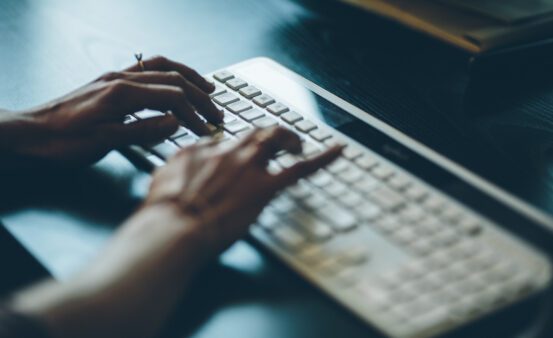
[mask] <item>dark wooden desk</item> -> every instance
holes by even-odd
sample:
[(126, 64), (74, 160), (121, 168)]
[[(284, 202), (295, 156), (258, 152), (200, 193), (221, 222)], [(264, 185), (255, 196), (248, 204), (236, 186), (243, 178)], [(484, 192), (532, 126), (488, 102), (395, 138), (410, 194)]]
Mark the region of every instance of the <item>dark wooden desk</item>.
[[(553, 188), (551, 184), (553, 85), (509, 98), (486, 116), (472, 117), (463, 111), (462, 98), (468, 79), (466, 68), (468, 55), (379, 19), (324, 1), (265, 0), (139, 1), (58, 0), (46, 2), (35, 0), (3, 0), (0, 4), (0, 108), (17, 109), (38, 104), (63, 94), (108, 70), (118, 69), (132, 62), (134, 51), (142, 51), (147, 55), (162, 54), (189, 64), (205, 72), (255, 56), (268, 56), (348, 100), (426, 144), (549, 212), (553, 212)], [(70, 173), (46, 174), (40, 171), (20, 177), (0, 177), (0, 215), (10, 232), (55, 275), (65, 278), (84, 265), (101, 247), (117, 226), (136, 207), (148, 179), (115, 151), (92, 168)], [(188, 308), (179, 312), (167, 334), (201, 337), (364, 337), (377, 335), (265, 254), (241, 242), (208, 269), (198, 283), (196, 296), (188, 300)], [(516, 331), (513, 326), (479, 326), (474, 336), (505, 336)], [(532, 311), (510, 316), (520, 320), (533, 316)]]

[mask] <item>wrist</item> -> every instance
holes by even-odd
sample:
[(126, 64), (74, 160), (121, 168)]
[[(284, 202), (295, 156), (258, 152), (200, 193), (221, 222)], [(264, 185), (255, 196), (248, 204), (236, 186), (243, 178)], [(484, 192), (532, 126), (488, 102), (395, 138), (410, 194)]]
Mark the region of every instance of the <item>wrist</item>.
[[(175, 204), (166, 202), (145, 205), (126, 222), (91, 266), (73, 279), (62, 285), (55, 283), (47, 283), (36, 289), (23, 292), (18, 298), (14, 308), (22, 312), (39, 318), (46, 322), (55, 337), (115, 337), (119, 336), (146, 337), (153, 336), (182, 297), (197, 272), (212, 255), (208, 253), (205, 234), (202, 230), (202, 224), (193, 216), (185, 213)], [(147, 312), (143, 304), (148, 304)], [(145, 318), (137, 322), (136, 318)]]
[(20, 112), (0, 111), (0, 151), (5, 158), (7, 166), (2, 169), (17, 168), (22, 168), (31, 166), (38, 159), (31, 150), (36, 148), (37, 144), (45, 144), (47, 140), (48, 132), (32, 112)]

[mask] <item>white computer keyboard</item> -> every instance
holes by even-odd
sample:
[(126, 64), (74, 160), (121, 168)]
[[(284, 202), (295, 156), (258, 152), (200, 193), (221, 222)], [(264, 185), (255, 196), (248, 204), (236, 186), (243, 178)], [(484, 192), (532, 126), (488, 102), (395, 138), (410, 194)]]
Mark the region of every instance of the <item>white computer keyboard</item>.
[[(253, 129), (281, 125), (297, 132), (303, 140), (303, 156), (282, 154), (271, 163), (271, 171), (289, 167), (302, 158), (313, 156), (336, 143), (347, 145), (342, 157), (327, 168), (283, 191), (261, 214), (251, 230), (252, 236), (297, 271), (361, 318), (391, 337), (428, 337), (445, 333), (545, 288), (550, 278), (549, 262), (531, 247), (507, 233), (491, 221), (470, 210), (347, 136), (311, 117), (304, 116), (293, 101), (277, 100), (279, 93), (266, 91), (252, 79), (242, 79), (230, 68), (205, 76), (218, 87), (211, 96), (216, 105), (225, 112), (224, 124), (215, 133), (221, 143), (238, 139)], [(183, 126), (168, 140), (148, 148), (132, 147), (133, 153), (154, 166), (160, 166), (181, 147), (195, 143), (199, 138)], [(162, 114), (158, 112), (144, 111), (128, 117), (128, 122)]]

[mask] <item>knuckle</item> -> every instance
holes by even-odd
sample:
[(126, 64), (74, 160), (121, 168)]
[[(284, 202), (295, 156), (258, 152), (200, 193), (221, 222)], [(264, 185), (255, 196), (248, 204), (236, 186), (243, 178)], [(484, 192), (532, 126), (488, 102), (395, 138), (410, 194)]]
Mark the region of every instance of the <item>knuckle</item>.
[(185, 90), (179, 87), (175, 87), (177, 88), (174, 88), (175, 95), (178, 99), (182, 100), (186, 100), (187, 98), (187, 94)]
[(113, 71), (112, 72), (108, 72), (104, 74), (99, 78), (102, 80), (108, 82), (120, 79), (123, 77), (123, 74), (119, 72)]
[(106, 87), (106, 94), (109, 98), (114, 97), (118, 97), (123, 94), (128, 90), (130, 86), (128, 82), (120, 79), (116, 79), (118, 80), (111, 81)]
[(166, 74), (168, 77), (175, 81), (179, 81), (179, 82), (184, 80), (184, 79), (180, 73), (176, 71), (172, 70), (173, 71), (168, 71)]
[(157, 56), (154, 56), (149, 60), (153, 63), (157, 65), (164, 65), (168, 63), (168, 59), (166, 57), (159, 55), (155, 55)]

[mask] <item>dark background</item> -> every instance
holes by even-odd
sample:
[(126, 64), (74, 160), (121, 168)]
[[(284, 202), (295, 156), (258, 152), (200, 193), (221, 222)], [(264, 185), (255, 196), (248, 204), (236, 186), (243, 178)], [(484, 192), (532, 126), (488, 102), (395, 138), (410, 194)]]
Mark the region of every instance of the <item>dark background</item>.
[[(119, 69), (133, 62), (133, 53), (140, 50), (147, 56), (161, 54), (191, 65), (201, 72), (208, 72), (256, 56), (270, 57), (423, 143), (546, 211), (553, 214), (552, 156), (553, 84), (546, 79), (529, 76), (498, 80), (484, 86), (474, 86), (476, 76), (467, 70), (470, 55), (384, 20), (329, 1), (271, 0), (172, 0), (76, 1), (2, 0), (0, 9), (0, 107), (16, 110), (39, 104), (64, 94), (109, 70)], [(148, 179), (117, 153), (112, 153), (94, 167), (80, 171), (51, 173), (42, 171), (0, 176), (0, 216), (9, 231), (52, 273), (62, 279), (71, 275), (95, 255), (120, 222), (126, 218), (140, 200)], [(364, 337), (376, 334), (261, 251), (241, 242), (210, 267), (199, 280), (195, 294), (178, 314), (167, 333), (203, 337)], [(2, 270), (3, 290), (7, 291), (39, 276), (43, 271), (3, 232), (1, 236)], [(535, 315), (535, 303), (522, 310), (513, 310), (503, 316), (501, 326), (491, 319), (474, 327), (482, 337), (516, 335), (517, 329)], [(465, 100), (468, 86), (480, 88), (477, 102)]]

